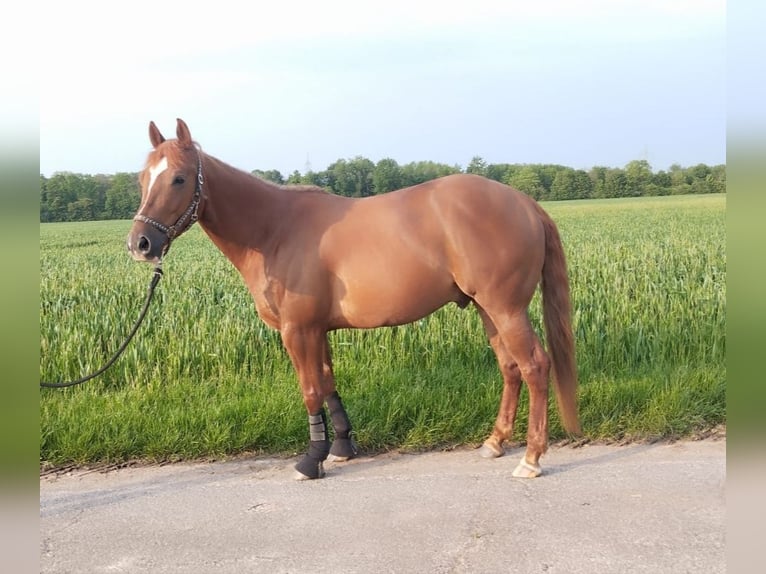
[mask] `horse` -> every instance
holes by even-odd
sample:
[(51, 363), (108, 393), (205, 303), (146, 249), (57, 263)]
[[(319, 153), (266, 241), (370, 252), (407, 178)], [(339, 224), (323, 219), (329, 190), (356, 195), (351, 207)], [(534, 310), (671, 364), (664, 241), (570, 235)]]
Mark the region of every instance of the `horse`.
[[(471, 303), (480, 316), (503, 380), (499, 411), (493, 429), (479, 450), (482, 457), (500, 457), (513, 431), (522, 381), (528, 385), (529, 417), (525, 452), (511, 476), (531, 479), (543, 473), (539, 461), (548, 448), (548, 382), (551, 377), (562, 424), (570, 435), (580, 434), (577, 400), (577, 380), (567, 265), (560, 234), (553, 220), (534, 199), (504, 184), (473, 174), (454, 174), (387, 193), (361, 198), (341, 197), (316, 186), (278, 185), (241, 170), (202, 151), (183, 119), (177, 118), (176, 139), (166, 139), (152, 120), (148, 129), (152, 147), (140, 176), (141, 200), (127, 238), (127, 249), (136, 261), (160, 263), (174, 241), (196, 222), (241, 275), (253, 299), (260, 320), (278, 332), (297, 375), (309, 421), (309, 449), (295, 465), (296, 479), (316, 479), (325, 476), (324, 460), (345, 461), (358, 455), (351, 424), (335, 382), (328, 333), (338, 329), (368, 329), (413, 323), (451, 302), (464, 309)], [(539, 284), (542, 296), (547, 352), (530, 323), (527, 310)], [(327, 410), (334, 434), (330, 445)]]

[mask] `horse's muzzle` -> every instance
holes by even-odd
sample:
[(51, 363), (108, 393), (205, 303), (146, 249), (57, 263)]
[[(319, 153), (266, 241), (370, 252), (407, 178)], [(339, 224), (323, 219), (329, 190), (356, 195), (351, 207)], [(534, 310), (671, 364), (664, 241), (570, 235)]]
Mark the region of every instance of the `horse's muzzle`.
[(167, 236), (158, 232), (151, 227), (139, 223), (134, 225), (127, 237), (127, 248), (134, 260), (146, 262), (158, 262), (167, 250), (169, 241)]

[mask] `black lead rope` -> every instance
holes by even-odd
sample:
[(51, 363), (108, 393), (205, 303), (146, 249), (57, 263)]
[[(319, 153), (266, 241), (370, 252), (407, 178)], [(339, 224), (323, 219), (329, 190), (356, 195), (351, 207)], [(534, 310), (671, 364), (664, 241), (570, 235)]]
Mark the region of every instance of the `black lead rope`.
[(40, 382), (40, 387), (47, 388), (62, 388), (69, 387), (81, 384), (100, 375), (110, 367), (123, 352), (135, 334), (143, 320), (147, 312), (150, 303), (153, 297), (154, 291), (163, 273), (160, 265), (156, 265), (153, 276), (149, 285), (145, 302), (138, 318), (129, 334), (124, 342), (113, 356), (104, 366), (94, 373), (85, 377), (75, 380), (67, 382)]

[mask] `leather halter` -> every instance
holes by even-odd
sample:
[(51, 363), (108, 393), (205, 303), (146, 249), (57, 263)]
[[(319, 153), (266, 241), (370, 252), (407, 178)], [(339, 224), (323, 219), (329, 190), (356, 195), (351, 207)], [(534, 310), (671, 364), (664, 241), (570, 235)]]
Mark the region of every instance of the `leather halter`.
[(170, 242), (181, 234), (194, 224), (198, 219), (198, 211), (200, 203), (202, 187), (204, 180), (202, 173), (202, 165), (201, 158), (198, 153), (198, 159), (197, 180), (195, 185), (195, 189), (191, 204), (179, 218), (169, 227), (150, 217), (140, 214), (136, 214), (133, 219), (135, 221), (140, 221), (151, 225), (165, 234), (168, 238), (168, 244), (165, 249), (166, 252), (169, 247)]

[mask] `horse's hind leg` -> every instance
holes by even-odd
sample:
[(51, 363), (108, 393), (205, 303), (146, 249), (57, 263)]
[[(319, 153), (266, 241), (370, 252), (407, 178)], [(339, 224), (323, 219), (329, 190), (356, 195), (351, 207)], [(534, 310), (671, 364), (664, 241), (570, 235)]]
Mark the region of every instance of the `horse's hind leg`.
[(335, 391), (327, 397), (326, 402), (329, 410), (334, 433), (334, 438), (330, 450), (328, 460), (338, 462), (346, 461), (357, 456), (358, 453), (355, 441), (351, 435), (352, 428), (347, 414), (337, 391)]
[(356, 444), (351, 436), (352, 427), (340, 396), (337, 391), (332, 366), (332, 361), (329, 343), (325, 338), (323, 370), (323, 390), (327, 406), (329, 410), (331, 422), (334, 432), (334, 438), (329, 453), (328, 460), (338, 462), (346, 461), (357, 456)]
[(527, 444), (525, 456), (513, 472), (514, 477), (532, 478), (541, 475), (539, 460), (547, 449), (548, 437), (548, 379), (551, 363), (550, 359), (541, 344), (529, 321), (526, 311), (492, 316), (492, 320), (497, 329), (502, 343), (518, 366), (521, 377), (527, 384), (529, 392), (529, 417), (527, 435)]
[(490, 458), (501, 457), (504, 453), (503, 443), (512, 436), (517, 409), (521, 385), (521, 374), (517, 364), (505, 347), (495, 326), (484, 310), (476, 304), (491, 346), (494, 350), (503, 379), (503, 391), (497, 418), (492, 433), (484, 442), (480, 450), (481, 457)]

